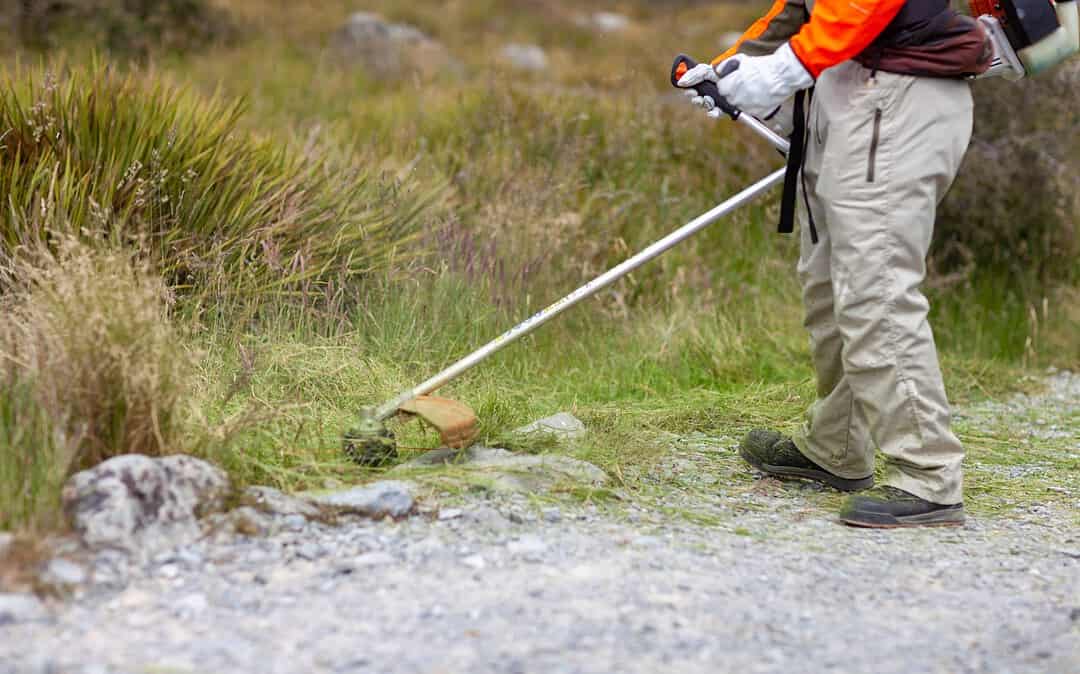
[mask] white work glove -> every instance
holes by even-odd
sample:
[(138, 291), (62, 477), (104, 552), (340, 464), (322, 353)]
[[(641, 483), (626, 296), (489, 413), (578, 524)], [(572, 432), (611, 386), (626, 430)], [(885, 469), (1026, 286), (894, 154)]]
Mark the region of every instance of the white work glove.
[[(768, 117), (786, 100), (800, 90), (809, 88), (815, 81), (796, 56), (789, 45), (785, 43), (771, 55), (754, 57), (737, 54), (719, 64), (715, 69), (706, 64), (701, 64), (687, 72), (679, 81), (679, 86), (688, 88), (705, 80), (715, 81), (721, 95), (732, 105), (742, 111), (758, 117)], [(706, 108), (712, 116), (718, 116), (719, 112), (710, 97), (695, 96), (692, 101)], [(738, 62), (738, 69), (721, 78), (716, 72), (729, 70), (732, 62)]]

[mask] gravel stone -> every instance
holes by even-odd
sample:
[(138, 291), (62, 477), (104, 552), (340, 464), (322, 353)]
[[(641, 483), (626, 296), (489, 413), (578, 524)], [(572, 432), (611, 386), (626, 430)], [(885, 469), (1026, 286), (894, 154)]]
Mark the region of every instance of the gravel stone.
[(456, 508), (449, 508), (439, 510), (438, 519), (441, 521), (446, 521), (460, 518), (463, 514), (463, 510)]
[(542, 516), (545, 522), (552, 523), (559, 523), (562, 519), (562, 513), (560, 509), (556, 507), (549, 507), (542, 510)]
[(410, 514), (415, 504), (411, 484), (403, 481), (380, 481), (365, 486), (330, 494), (313, 496), (313, 500), (323, 505), (333, 507), (346, 514), (357, 514), (368, 517), (377, 518), (386, 516), (400, 518)]
[[(27, 594), (0, 594), (0, 628), (10, 624), (47, 621), (49, 615), (43, 604), (37, 597)], [(1, 657), (0, 662), (5, 661)]]
[(49, 561), (45, 566), (41, 574), (41, 579), (46, 585), (65, 587), (82, 585), (88, 578), (88, 573), (84, 567), (67, 559), (56, 558)]

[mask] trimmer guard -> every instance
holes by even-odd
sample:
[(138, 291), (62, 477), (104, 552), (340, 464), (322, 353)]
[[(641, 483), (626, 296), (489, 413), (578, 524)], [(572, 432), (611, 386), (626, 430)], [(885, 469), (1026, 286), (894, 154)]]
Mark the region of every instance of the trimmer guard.
[(469, 407), (455, 400), (431, 396), (420, 396), (399, 406), (398, 411), (421, 418), (439, 431), (443, 443), (448, 447), (454, 449), (466, 448), (474, 443), (478, 434), (476, 413)]

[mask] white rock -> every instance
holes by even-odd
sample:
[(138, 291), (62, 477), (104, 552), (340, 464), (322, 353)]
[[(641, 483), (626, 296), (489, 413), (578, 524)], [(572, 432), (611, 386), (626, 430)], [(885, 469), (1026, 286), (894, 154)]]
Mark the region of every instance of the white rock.
[(298, 515), (308, 518), (314, 518), (320, 516), (320, 511), (317, 505), (305, 499), (288, 495), (276, 489), (263, 486), (252, 486), (244, 490), (243, 501), (270, 515), (283, 517), (293, 515)]
[(354, 558), (353, 563), (358, 567), (365, 567), (389, 565), (397, 563), (397, 559), (388, 553), (376, 552), (364, 553)]
[(442, 509), (439, 511), (438, 518), (441, 521), (456, 519), (462, 517), (463, 513), (462, 509), (451, 508), (446, 509)]
[(45, 584), (55, 586), (75, 586), (83, 584), (87, 579), (87, 571), (80, 565), (64, 558), (56, 558), (49, 561), (42, 572), (41, 579)]
[(0, 627), (9, 624), (44, 621), (48, 619), (49, 615), (41, 601), (33, 595), (25, 594), (0, 594)]
[(412, 511), (415, 501), (410, 483), (400, 481), (386, 480), (341, 492), (312, 496), (313, 500), (320, 504), (333, 507), (344, 513), (361, 515), (374, 518), (389, 516), (395, 518), (405, 517)]
[(535, 557), (541, 555), (547, 551), (548, 546), (540, 537), (529, 534), (522, 536), (518, 539), (507, 544), (508, 551), (516, 555), (521, 555), (527, 557)]
[(461, 66), (447, 51), (444, 46), (412, 25), (389, 22), (379, 15), (367, 12), (355, 12), (334, 35), (331, 41), (332, 47), (346, 63), (363, 68), (368, 75), (387, 80), (399, 80), (414, 73), (429, 74), (444, 68), (457, 69)]
[(189, 618), (197, 616), (205, 612), (209, 604), (207, 597), (201, 593), (194, 593), (185, 596), (176, 601), (172, 607), (175, 613), (180, 616)]
[(542, 509), (542, 516), (545, 521), (549, 523), (559, 523), (562, 519), (561, 509), (555, 507), (551, 507)]
[(502, 55), (509, 64), (518, 69), (539, 72), (547, 70), (549, 64), (547, 55), (544, 49), (537, 45), (527, 44), (507, 44), (502, 49)]
[(585, 435), (586, 429), (585, 424), (569, 413), (561, 412), (554, 415), (536, 421), (513, 431), (514, 434), (528, 435), (535, 434), (549, 434), (557, 436), (561, 439), (572, 440), (578, 439)]
[(486, 566), (486, 561), (482, 555), (478, 554), (472, 554), (461, 559), (462, 564), (475, 570), (483, 570)]
[(224, 472), (206, 462), (189, 456), (177, 455), (154, 459), (139, 455), (122, 455), (108, 460), (91, 469), (76, 474), (69, 479), (63, 490), (63, 505), (75, 529), (86, 544), (95, 548), (114, 548), (148, 557), (161, 550), (195, 541), (201, 533), (197, 520), (201, 516), (221, 508), (229, 488), (228, 478)]
[(591, 15), (591, 25), (598, 30), (602, 32), (618, 32), (626, 29), (630, 24), (630, 19), (624, 15), (612, 12), (596, 12)]

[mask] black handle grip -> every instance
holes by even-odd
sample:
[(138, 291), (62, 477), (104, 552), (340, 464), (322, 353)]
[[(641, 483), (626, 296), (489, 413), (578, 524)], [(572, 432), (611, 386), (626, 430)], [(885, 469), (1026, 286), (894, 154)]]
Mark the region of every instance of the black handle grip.
[[(720, 93), (714, 82), (707, 80), (693, 86), (700, 96), (706, 96), (711, 97), (716, 105), (726, 114), (734, 120), (741, 116), (741, 111), (730, 104)], [(687, 72), (699, 64), (686, 54), (680, 54), (675, 60), (672, 68), (671, 79), (672, 85), (680, 89), (678, 82)], [(739, 62), (735, 60), (728, 60), (720, 74), (721, 78), (725, 77), (739, 68)]]

